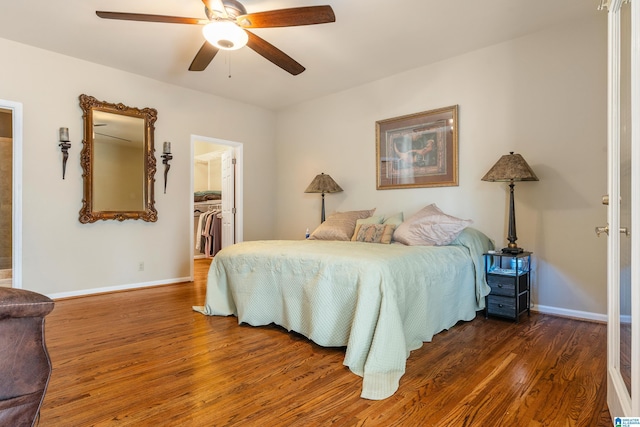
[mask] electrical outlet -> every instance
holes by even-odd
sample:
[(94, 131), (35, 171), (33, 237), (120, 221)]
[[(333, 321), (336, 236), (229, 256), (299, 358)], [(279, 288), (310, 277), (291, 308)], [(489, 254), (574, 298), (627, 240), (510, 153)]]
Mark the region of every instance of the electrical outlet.
[(138, 267), (138, 271), (144, 271), (144, 262), (139, 262)]

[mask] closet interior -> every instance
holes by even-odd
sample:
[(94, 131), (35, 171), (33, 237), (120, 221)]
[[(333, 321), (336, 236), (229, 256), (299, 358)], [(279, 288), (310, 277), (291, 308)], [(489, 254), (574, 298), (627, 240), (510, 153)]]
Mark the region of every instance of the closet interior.
[(194, 213), (195, 253), (196, 257), (213, 257), (221, 248), (222, 219), (221, 200), (207, 200), (198, 202), (194, 200)]
[(222, 182), (221, 159), (222, 154), (228, 147), (197, 141), (194, 145), (194, 197), (193, 202), (194, 224), (194, 239), (195, 247), (194, 258), (212, 257), (221, 249), (222, 233)]

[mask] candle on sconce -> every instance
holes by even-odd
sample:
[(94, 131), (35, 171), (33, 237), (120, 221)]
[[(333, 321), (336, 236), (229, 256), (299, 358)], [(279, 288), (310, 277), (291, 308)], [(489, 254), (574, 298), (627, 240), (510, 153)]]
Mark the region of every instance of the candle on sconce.
[(63, 155), (62, 164), (62, 175), (63, 179), (65, 178), (66, 168), (66, 164), (69, 156), (68, 151), (71, 147), (68, 128), (64, 127), (59, 127), (59, 139), (60, 143), (58, 145), (61, 150)]
[(69, 134), (69, 129), (65, 127), (61, 127), (59, 130), (59, 141), (62, 142), (68, 142), (70, 141)]
[(165, 141), (163, 145), (163, 152), (164, 154), (171, 153), (171, 143), (166, 141)]

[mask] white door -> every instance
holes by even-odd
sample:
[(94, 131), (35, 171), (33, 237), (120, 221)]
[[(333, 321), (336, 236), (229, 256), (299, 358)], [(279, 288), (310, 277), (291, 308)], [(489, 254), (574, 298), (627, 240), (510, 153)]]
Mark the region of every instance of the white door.
[(609, 7), (609, 145), (608, 244), (608, 349), (607, 373), (608, 379), (607, 402), (612, 417), (640, 417), (640, 229), (634, 229), (635, 225), (640, 225), (640, 174), (638, 167), (640, 159), (640, 55), (637, 51), (640, 47), (640, 0), (611, 0)]
[(222, 171), (222, 236), (221, 247), (223, 248), (235, 244), (235, 167), (235, 159), (233, 156), (233, 150), (227, 150), (222, 155), (221, 167)]

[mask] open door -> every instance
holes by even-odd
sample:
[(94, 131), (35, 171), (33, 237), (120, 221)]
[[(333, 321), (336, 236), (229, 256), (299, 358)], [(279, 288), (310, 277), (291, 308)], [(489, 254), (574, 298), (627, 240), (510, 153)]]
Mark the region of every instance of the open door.
[(634, 227), (640, 224), (640, 114), (640, 0), (612, 0), (609, 5), (609, 73), (608, 186), (609, 194), (603, 198), (603, 203), (608, 205), (608, 226), (596, 228), (596, 233), (608, 233), (608, 313), (607, 374), (608, 380), (607, 401), (612, 418), (640, 416), (640, 229)]
[(221, 247), (223, 248), (235, 244), (235, 162), (235, 158), (233, 154), (233, 150), (227, 150), (222, 155), (221, 167), (222, 171), (222, 191), (223, 195), (222, 204), (222, 236)]

